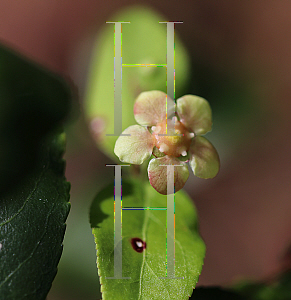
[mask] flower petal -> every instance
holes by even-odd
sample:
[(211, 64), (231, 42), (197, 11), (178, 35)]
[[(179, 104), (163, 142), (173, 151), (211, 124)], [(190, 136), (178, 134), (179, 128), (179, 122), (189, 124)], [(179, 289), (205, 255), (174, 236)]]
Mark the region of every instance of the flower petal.
[[(167, 181), (171, 182), (170, 175), (174, 170), (174, 183), (175, 189), (169, 186), (169, 190), (175, 191), (176, 192), (183, 188), (189, 176), (189, 172), (186, 163), (179, 161), (177, 158), (169, 156), (158, 158), (154, 158), (149, 162), (148, 169), (148, 174), (150, 183), (156, 191), (164, 195), (168, 195)], [(173, 165), (176, 167), (171, 168), (166, 165)]]
[(137, 122), (141, 125), (153, 126), (161, 122), (170, 117), (170, 115), (167, 116), (167, 107), (170, 114), (174, 114), (174, 101), (169, 98), (167, 100), (167, 96), (164, 92), (158, 91), (147, 91), (149, 92), (144, 92), (139, 95), (136, 100), (134, 107), (134, 116)]
[(213, 145), (205, 138), (197, 135), (194, 139), (190, 148), (190, 159), (189, 163), (192, 169), (194, 174), (198, 177), (206, 179), (208, 178), (212, 178), (216, 176), (219, 170), (220, 164), (219, 157), (217, 152)]
[(208, 102), (203, 98), (196, 96), (191, 95), (187, 95), (182, 97), (177, 100), (177, 112), (181, 122), (189, 129), (193, 131), (197, 135), (202, 135), (210, 131), (212, 127), (212, 114), (210, 106)]
[(114, 153), (119, 157), (120, 161), (135, 164), (141, 164), (147, 159), (151, 156), (152, 150), (154, 146), (152, 136), (149, 131), (145, 128), (139, 125), (133, 125), (124, 130), (121, 134), (127, 134), (131, 136), (119, 136), (115, 144)]

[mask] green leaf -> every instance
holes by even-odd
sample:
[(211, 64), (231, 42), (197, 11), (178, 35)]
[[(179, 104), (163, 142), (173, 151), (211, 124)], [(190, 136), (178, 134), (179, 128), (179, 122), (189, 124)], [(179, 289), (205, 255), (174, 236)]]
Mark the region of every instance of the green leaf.
[[(106, 134), (113, 134), (114, 130), (114, 24), (106, 24), (102, 30), (92, 54), (91, 67), (89, 75), (86, 96), (85, 111), (96, 141), (99, 147), (108, 155), (114, 159), (118, 160), (113, 151), (115, 143), (118, 137), (112, 136), (106, 136)], [(128, 8), (107, 20), (109, 21), (130, 21), (130, 24), (122, 24), (122, 64), (166, 64), (166, 54), (167, 48), (166, 41), (167, 29), (166, 24), (159, 24), (159, 21), (164, 21), (169, 18), (158, 14), (149, 8), (141, 6)], [(162, 67), (123, 67), (122, 72), (122, 113), (122, 131), (131, 125), (136, 124), (133, 113), (134, 102), (137, 96), (142, 92), (152, 90), (158, 90), (166, 92), (166, 68)], [(179, 27), (187, 25), (177, 23), (175, 31), (175, 70), (176, 98), (182, 95), (189, 76), (189, 57), (178, 35)]]
[(65, 163), (62, 157), (65, 144), (65, 138), (63, 134), (50, 139), (41, 145), (40, 159), (34, 172), (27, 176), (19, 186), (0, 199), (0, 299), (11, 300), (40, 300), (45, 299), (57, 271), (57, 267), (62, 251), (62, 243), (65, 230), (65, 222), (70, 208), (69, 197), (70, 184), (66, 180), (64, 176), (64, 169)]
[(59, 126), (68, 113), (71, 101), (71, 93), (68, 84), (60, 77), (38, 66), (32, 62), (1, 45), (0, 46), (0, 155), (0, 195), (10, 190), (14, 190), (16, 185), (21, 182), (25, 175), (32, 171), (37, 163), (39, 158), (39, 151), (42, 140), (49, 132)]
[[(205, 251), (205, 246), (198, 233), (196, 212), (191, 200), (182, 190), (175, 195), (175, 277), (184, 277), (184, 279), (159, 279), (166, 276), (166, 210), (123, 210), (122, 215), (123, 220), (122, 227), (122, 269), (124, 277), (131, 277), (131, 279), (105, 279), (114, 275), (114, 186), (111, 185), (98, 194), (92, 204), (90, 212), (90, 221), (96, 244), (97, 252), (97, 263), (100, 279), (102, 296), (104, 300), (118, 299), (137, 300), (189, 299), (201, 273)], [(167, 197), (156, 192), (148, 183), (144, 185), (140, 182), (122, 180), (122, 207), (167, 207)], [(139, 238), (146, 242), (146, 249), (141, 253), (134, 250), (131, 244), (131, 238)]]

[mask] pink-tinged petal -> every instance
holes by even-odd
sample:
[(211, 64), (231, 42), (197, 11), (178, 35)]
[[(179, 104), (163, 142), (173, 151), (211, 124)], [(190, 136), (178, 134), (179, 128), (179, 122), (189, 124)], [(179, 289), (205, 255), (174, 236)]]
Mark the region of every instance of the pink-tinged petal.
[(147, 159), (150, 157), (154, 146), (152, 136), (149, 131), (145, 128), (139, 125), (133, 125), (124, 130), (121, 134), (127, 134), (130, 136), (119, 136), (115, 144), (114, 153), (119, 157), (120, 161), (128, 163), (136, 164), (140, 165)]
[[(167, 96), (164, 92), (158, 91), (147, 91), (149, 92), (144, 92), (139, 95), (136, 100), (134, 107), (134, 116), (137, 122), (141, 125), (153, 126), (163, 121), (172, 114), (174, 113), (174, 101), (169, 98), (167, 100)], [(167, 107), (170, 114), (167, 116)]]
[(196, 96), (191, 95), (187, 95), (182, 97), (177, 100), (177, 112), (181, 122), (190, 130), (197, 135), (202, 135), (210, 131), (212, 127), (212, 115), (211, 108), (208, 102), (203, 98)]
[[(173, 187), (169, 187), (169, 190), (174, 190), (176, 192), (183, 188), (189, 176), (189, 171), (186, 163), (182, 162), (174, 157), (169, 156), (165, 156), (160, 158), (154, 158), (149, 162), (148, 169), (148, 175), (150, 183), (156, 191), (164, 195), (168, 194), (167, 182), (169, 178), (169, 185), (171, 181), (170, 180), (171, 174), (174, 170), (174, 182), (175, 190)], [(174, 165), (174, 167), (167, 167), (167, 165)]]
[(219, 157), (217, 152), (213, 145), (205, 138), (197, 135), (194, 139), (190, 148), (190, 159), (189, 163), (194, 174), (198, 177), (206, 179), (215, 177), (219, 171), (220, 163)]

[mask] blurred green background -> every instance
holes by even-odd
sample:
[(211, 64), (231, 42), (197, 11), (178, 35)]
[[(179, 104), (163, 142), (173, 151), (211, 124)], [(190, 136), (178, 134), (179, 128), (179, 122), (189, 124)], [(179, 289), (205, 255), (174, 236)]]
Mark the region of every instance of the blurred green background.
[[(187, 181), (186, 189), (192, 197), (199, 212), (201, 234), (206, 243), (207, 249), (205, 264), (199, 283), (201, 285), (228, 285), (245, 278), (262, 279), (279, 270), (285, 252), (291, 242), (291, 203), (290, 199), (291, 157), (290, 123), (291, 101), (291, 2), (266, 0), (234, 2), (230, 0), (162, 1), (149, 0), (142, 2), (164, 16), (164, 20), (180, 20), (185, 23), (176, 26), (176, 30), (190, 57), (188, 81), (182, 94), (192, 93), (201, 96), (210, 101), (213, 111), (214, 129), (207, 137), (216, 146), (221, 158), (221, 171), (215, 179), (207, 181), (193, 177)], [(90, 133), (83, 106), (92, 50), (98, 34), (115, 13), (132, 5), (133, 1), (128, 0), (103, 2), (98, 0), (42, 1), (32, 0), (17, 2), (0, 0), (0, 36), (1, 42), (13, 47), (43, 65), (73, 80), (80, 100), (67, 127), (66, 177), (71, 183), (71, 211), (68, 219), (63, 252), (58, 272), (47, 300), (59, 300), (100, 299), (96, 263), (95, 247), (88, 220), (88, 215), (90, 204), (97, 191), (113, 180), (113, 171), (105, 167), (111, 160), (99, 151)]]

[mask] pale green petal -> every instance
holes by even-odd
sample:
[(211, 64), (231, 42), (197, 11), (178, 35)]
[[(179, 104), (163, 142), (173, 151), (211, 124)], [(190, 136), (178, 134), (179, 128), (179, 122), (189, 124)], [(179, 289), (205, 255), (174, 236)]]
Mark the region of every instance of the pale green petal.
[(169, 98), (167, 100), (167, 96), (164, 92), (158, 91), (147, 91), (149, 92), (144, 92), (139, 95), (136, 100), (134, 107), (134, 116), (137, 122), (141, 125), (153, 126), (161, 122), (170, 117), (170, 115), (167, 116), (167, 107), (170, 114), (174, 114), (174, 101)]
[(213, 145), (205, 138), (197, 135), (194, 139), (190, 148), (190, 160), (189, 162), (194, 174), (198, 177), (206, 179), (215, 177), (219, 171), (220, 163), (219, 157), (217, 152)]
[(174, 180), (175, 192), (176, 192), (183, 188), (189, 176), (189, 171), (186, 163), (182, 162), (174, 157), (169, 156), (165, 156), (160, 158), (154, 158), (149, 162), (148, 169), (148, 175), (150, 183), (156, 191), (164, 195), (167, 195), (167, 180), (170, 174), (169, 174), (173, 169), (167, 167), (167, 165), (174, 165)]
[(185, 95), (177, 100), (177, 112), (181, 122), (190, 130), (197, 135), (202, 135), (210, 131), (212, 127), (212, 115), (211, 108), (208, 102), (203, 98), (197, 96), (189, 95)]
[(151, 156), (152, 150), (154, 145), (153, 143), (152, 136), (149, 131), (145, 128), (139, 125), (132, 125), (122, 132), (123, 135), (127, 134), (128, 136), (120, 136), (117, 140), (115, 144), (114, 153), (119, 157), (120, 161), (128, 163), (136, 164), (140, 165), (147, 159)]

